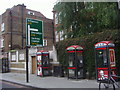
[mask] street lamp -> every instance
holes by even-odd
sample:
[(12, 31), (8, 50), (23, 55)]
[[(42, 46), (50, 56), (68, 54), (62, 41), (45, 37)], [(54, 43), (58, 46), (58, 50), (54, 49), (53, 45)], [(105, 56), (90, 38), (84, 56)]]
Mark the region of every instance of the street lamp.
[(11, 45), (9, 45), (9, 48), (11, 48)]

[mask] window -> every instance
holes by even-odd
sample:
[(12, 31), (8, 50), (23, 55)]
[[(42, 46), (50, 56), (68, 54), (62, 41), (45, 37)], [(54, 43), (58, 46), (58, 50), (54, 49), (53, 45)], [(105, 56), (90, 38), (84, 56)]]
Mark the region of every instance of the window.
[(1, 30), (2, 32), (6, 29), (4, 27), (4, 23), (2, 23), (1, 26)]
[(57, 31), (55, 33), (56, 38), (56, 42), (60, 41), (59, 40), (59, 37)]
[(34, 15), (34, 12), (28, 11), (29, 16), (30, 15)]
[(47, 40), (45, 38), (43, 41), (43, 46), (47, 46)]
[(106, 50), (98, 50), (97, 49), (96, 54), (97, 65), (99, 68), (108, 67), (108, 63), (107, 56), (106, 52), (107, 54)]
[(0, 45), (2, 49), (4, 46), (4, 39), (1, 39), (1, 45)]
[(75, 67), (75, 54), (73, 53), (69, 53), (69, 66), (73, 67), (74, 65)]
[(63, 35), (64, 32), (62, 31), (60, 31), (60, 40), (64, 40)]
[(12, 51), (14, 52), (11, 52), (11, 61), (16, 62), (17, 60), (17, 58), (16, 51)]
[(55, 24), (58, 24), (58, 17), (56, 13), (55, 16)]

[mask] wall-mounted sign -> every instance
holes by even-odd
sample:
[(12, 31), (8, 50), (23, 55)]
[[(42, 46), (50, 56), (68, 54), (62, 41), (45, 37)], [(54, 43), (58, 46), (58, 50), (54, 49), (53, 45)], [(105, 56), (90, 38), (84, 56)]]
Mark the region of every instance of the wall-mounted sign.
[(19, 54), (19, 60), (24, 60), (25, 58), (24, 59), (24, 54)]
[(16, 55), (12, 55), (11, 61), (12, 59), (12, 61), (16, 61)]

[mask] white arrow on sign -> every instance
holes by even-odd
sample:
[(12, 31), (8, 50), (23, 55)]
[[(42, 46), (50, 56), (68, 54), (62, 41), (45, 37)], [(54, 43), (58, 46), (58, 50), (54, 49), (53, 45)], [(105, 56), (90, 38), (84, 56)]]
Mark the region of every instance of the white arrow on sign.
[(38, 29), (30, 28), (30, 25), (28, 25), (28, 45), (30, 45), (30, 31), (38, 31)]

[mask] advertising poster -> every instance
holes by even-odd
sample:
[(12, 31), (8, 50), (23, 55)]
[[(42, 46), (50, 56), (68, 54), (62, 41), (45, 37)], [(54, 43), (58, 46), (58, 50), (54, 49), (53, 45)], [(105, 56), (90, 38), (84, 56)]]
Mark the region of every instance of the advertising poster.
[(108, 70), (98, 70), (98, 80), (103, 80), (108, 79)]
[(38, 75), (41, 76), (42, 76), (42, 66), (41, 68), (42, 64), (42, 59), (41, 55), (38, 55), (37, 58), (37, 63)]
[(115, 54), (114, 49), (109, 49), (110, 62), (110, 66), (113, 67), (115, 67)]

